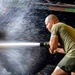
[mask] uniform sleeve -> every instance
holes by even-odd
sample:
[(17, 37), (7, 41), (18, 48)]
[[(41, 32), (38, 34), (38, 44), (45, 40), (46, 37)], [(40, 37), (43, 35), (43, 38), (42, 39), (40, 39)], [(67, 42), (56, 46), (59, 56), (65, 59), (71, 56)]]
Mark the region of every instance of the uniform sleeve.
[(58, 35), (59, 27), (58, 25), (54, 25), (51, 30), (51, 34), (54, 35)]

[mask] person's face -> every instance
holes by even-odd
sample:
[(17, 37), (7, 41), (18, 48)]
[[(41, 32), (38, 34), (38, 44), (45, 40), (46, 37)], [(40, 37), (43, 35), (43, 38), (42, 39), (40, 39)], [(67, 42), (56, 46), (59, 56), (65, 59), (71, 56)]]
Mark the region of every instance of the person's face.
[(47, 30), (51, 32), (51, 29), (53, 25), (53, 22), (52, 21), (48, 22), (46, 20), (45, 25), (46, 23), (46, 28), (49, 29)]

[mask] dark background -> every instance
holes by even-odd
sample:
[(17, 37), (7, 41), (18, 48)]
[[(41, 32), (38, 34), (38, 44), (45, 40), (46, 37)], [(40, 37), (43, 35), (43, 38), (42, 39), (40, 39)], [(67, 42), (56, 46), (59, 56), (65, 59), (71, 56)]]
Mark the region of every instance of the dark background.
[[(40, 9), (39, 10), (38, 5), (34, 5), (30, 2), (48, 2), (45, 0), (1, 0), (0, 3), (0, 41), (15, 41), (32, 42), (42, 42), (49, 41), (50, 35), (50, 33), (46, 30), (44, 22), (46, 16), (50, 14), (54, 14), (58, 16), (60, 20), (61, 21), (66, 23), (74, 27), (75, 27), (75, 13), (64, 12), (56, 11), (52, 11), (45, 9)], [(40, 71), (48, 64), (56, 65), (58, 62), (60, 58), (58, 58), (58, 55), (50, 56), (49, 51), (48, 53), (48, 49), (41, 47), (43, 48), (39, 47), (18, 47), (20, 48), (16, 47), (18, 48), (0, 48), (0, 75), (34, 75), (38, 72)], [(72, 3), (74, 4), (74, 0), (73, 2), (71, 1), (67, 2), (69, 1), (62, 0), (61, 2), (65, 1), (63, 2), (67, 3), (66, 2), (73, 4)], [(54, 1), (51, 0), (51, 2), (55, 3), (59, 1), (58, 0)], [(44, 6), (44, 8), (46, 7), (48, 6)], [(40, 6), (39, 6), (40, 8), (42, 7)], [(62, 57), (61, 54), (60, 57)], [(53, 59), (53, 60), (51, 59), (52, 57)]]

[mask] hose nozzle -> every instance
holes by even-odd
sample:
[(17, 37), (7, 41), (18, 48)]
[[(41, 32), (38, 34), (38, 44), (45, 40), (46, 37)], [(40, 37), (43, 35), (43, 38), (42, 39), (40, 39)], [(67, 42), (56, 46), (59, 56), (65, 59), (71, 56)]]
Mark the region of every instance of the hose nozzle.
[(40, 47), (50, 47), (49, 44), (49, 42), (42, 42), (41, 44), (40, 42)]

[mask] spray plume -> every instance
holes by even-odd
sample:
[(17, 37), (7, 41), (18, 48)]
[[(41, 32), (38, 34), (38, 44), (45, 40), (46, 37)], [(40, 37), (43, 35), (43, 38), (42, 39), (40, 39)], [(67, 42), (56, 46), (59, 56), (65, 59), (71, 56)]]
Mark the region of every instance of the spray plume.
[(15, 47), (28, 46), (40, 46), (40, 43), (34, 42), (1, 42), (0, 44), (0, 48), (9, 47)]

